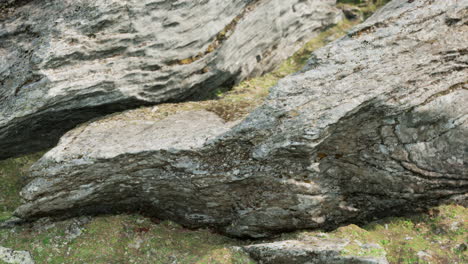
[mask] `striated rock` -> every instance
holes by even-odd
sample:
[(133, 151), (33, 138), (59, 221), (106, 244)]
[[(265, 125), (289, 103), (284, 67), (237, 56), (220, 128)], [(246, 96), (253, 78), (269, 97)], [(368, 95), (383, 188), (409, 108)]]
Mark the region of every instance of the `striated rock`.
[(170, 0), (119, 0), (13, 1), (0, 1), (0, 16), (0, 159), (35, 151), (54, 146), (61, 135), (78, 124), (95, 117), (141, 105), (172, 101), (179, 101), (208, 94), (220, 86), (229, 86), (247, 77), (264, 73), (292, 54), (305, 41), (317, 35), (321, 30), (341, 20), (341, 12), (334, 7), (336, 0), (286, 0), (236, 0), (232, 1), (216, 0)]
[(15, 217), (11, 217), (10, 219), (0, 222), (0, 229), (8, 229), (12, 228), (17, 225), (23, 224), (24, 221), (22, 219)]
[(312, 237), (306, 240), (290, 240), (261, 244), (257, 244), (241, 248), (261, 264), (351, 264), (389, 264), (385, 257), (385, 251), (379, 245), (372, 245), (372, 247), (368, 247), (368, 254), (362, 253), (356, 256), (350, 254), (346, 254), (346, 247), (355, 243), (343, 239), (323, 238)]
[(0, 261), (13, 264), (34, 264), (34, 262), (32, 258), (30, 253), (26, 251), (15, 251), (11, 249), (0, 246)]
[(394, 0), (347, 36), (315, 52), (304, 70), (283, 80), (273, 88), (266, 102), (239, 124), (225, 123), (213, 114), (203, 111), (181, 113), (159, 120), (123, 113), (84, 125), (66, 134), (59, 144), (33, 166), (28, 185), (21, 191), (26, 203), (15, 211), (18, 216), (28, 220), (47, 215), (65, 216), (140, 209), (164, 219), (172, 219), (190, 227), (211, 226), (233, 236), (263, 237), (283, 231), (307, 228), (332, 228), (344, 223), (365, 221), (374, 218), (414, 211), (448, 201), (467, 202), (468, 178), (465, 161), (467, 145), (468, 56), (466, 46), (468, 35), (468, 1), (418, 1)]

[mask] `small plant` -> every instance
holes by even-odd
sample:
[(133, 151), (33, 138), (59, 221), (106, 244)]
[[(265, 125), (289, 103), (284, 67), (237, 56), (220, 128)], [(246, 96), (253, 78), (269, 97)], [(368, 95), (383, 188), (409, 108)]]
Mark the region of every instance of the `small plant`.
[(385, 239), (384, 239), (380, 241), (380, 244), (384, 246), (390, 243), (390, 241)]

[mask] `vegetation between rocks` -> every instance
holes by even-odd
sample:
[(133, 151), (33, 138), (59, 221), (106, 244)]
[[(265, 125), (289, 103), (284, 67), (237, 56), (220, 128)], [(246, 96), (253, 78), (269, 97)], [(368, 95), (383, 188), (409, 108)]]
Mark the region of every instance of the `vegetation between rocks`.
[[(211, 100), (196, 102), (192, 102), (173, 104), (161, 104), (156, 107), (144, 107), (122, 113), (111, 115), (102, 119), (101, 122), (117, 119), (133, 119), (156, 120), (161, 119), (169, 115), (182, 111), (198, 110), (203, 109), (214, 112), (226, 121), (234, 121), (242, 119), (248, 115), (252, 110), (261, 104), (268, 94), (270, 88), (276, 85), (279, 80), (302, 69), (305, 65), (313, 52), (324, 45), (343, 36), (354, 26), (363, 21), (359, 20), (351, 20), (345, 19), (336, 25), (322, 32), (316, 37), (308, 42), (292, 56), (281, 64), (273, 71), (262, 76), (241, 82), (229, 91), (225, 92), (221, 89), (215, 91), (216, 100)], [(367, 17), (380, 7), (390, 1), (388, 0), (364, 1), (357, 0), (349, 1), (339, 1), (338, 7), (342, 8), (347, 5), (353, 6), (357, 6), (359, 12), (363, 12), (363, 17)]]
[(40, 158), (43, 154), (43, 152), (34, 154), (25, 156), (18, 158), (14, 158), (1, 161), (0, 162), (0, 222), (7, 219), (11, 217), (13, 211), (16, 207), (20, 205), (20, 201), (19, 192), (21, 188), (22, 184), (22, 179), (27, 173), (30, 166)]
[[(46, 263), (176, 263), (182, 264), (203, 263), (254, 263), (247, 255), (232, 248), (238, 246), (261, 242), (236, 240), (205, 230), (189, 230), (169, 221), (160, 222), (156, 219), (151, 219), (136, 215), (118, 215), (81, 219), (75, 219), (54, 223), (44, 219), (34, 224), (25, 225), (9, 229), (0, 229), (0, 245), (18, 250), (26, 250), (31, 252), (37, 264)], [(406, 217), (389, 218), (374, 222), (363, 227), (352, 225), (346, 226), (329, 233), (322, 233), (318, 231), (305, 231), (292, 234), (286, 234), (275, 240), (302, 239), (308, 236), (315, 236), (345, 239), (351, 242), (341, 253), (345, 255), (378, 257), (385, 256), (391, 264), (433, 263), (437, 264), (458, 263), (466, 263), (468, 255), (467, 251), (468, 209), (457, 205), (445, 205), (433, 209), (428, 213), (414, 215)], [(366, 246), (366, 244), (379, 244), (383, 249)], [(76, 224), (81, 221), (85, 224)]]
[(183, 111), (199, 110), (204, 109), (215, 113), (226, 121), (234, 121), (239, 120), (245, 117), (255, 108), (260, 105), (268, 94), (269, 90), (272, 86), (276, 85), (278, 81), (288, 75), (296, 72), (303, 68), (313, 51), (338, 38), (346, 34), (347, 30), (358, 23), (358, 21), (343, 20), (343, 21), (331, 28), (321, 33), (315, 38), (311, 40), (307, 43), (291, 57), (285, 61), (272, 72), (259, 77), (244, 81), (237, 85), (231, 90), (227, 92), (218, 89), (215, 93), (216, 100), (210, 100), (204, 101), (173, 104), (163, 104), (153, 107), (145, 107), (107, 116), (98, 121), (103, 122), (119, 119), (126, 120), (158, 120), (175, 113)]

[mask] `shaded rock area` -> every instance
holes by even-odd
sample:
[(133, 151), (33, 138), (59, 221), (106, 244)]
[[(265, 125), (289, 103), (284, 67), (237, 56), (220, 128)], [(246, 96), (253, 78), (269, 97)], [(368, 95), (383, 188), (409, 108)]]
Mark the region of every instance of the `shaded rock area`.
[(333, 228), (345, 223), (366, 221), (370, 219), (416, 211), (448, 201), (467, 203), (468, 177), (466, 167), (467, 110), (468, 58), (466, 47), (468, 36), (468, 1), (418, 1), (394, 0), (361, 25), (353, 29), (347, 36), (315, 52), (306, 67), (299, 73), (286, 78), (273, 87), (266, 102), (239, 124), (227, 123), (205, 111), (179, 113), (162, 120), (130, 118), (124, 113), (86, 124), (67, 133), (56, 147), (47, 153), (32, 168), (28, 185), (21, 191), (26, 203), (15, 211), (18, 216), (30, 220), (43, 216), (66, 216), (140, 209), (159, 218), (170, 219), (191, 227), (210, 226), (232, 236), (266, 237), (279, 232), (308, 228)]
[(361, 20), (363, 19), (363, 15), (361, 13), (360, 9), (354, 6), (345, 6), (341, 8), (343, 11), (343, 13), (347, 19), (352, 20)]
[(261, 264), (389, 264), (386, 259), (384, 250), (378, 245), (372, 244), (364, 244), (359, 246), (370, 255), (363, 254), (359, 256), (345, 255), (345, 247), (354, 242), (341, 239), (322, 238), (316, 237), (312, 237), (307, 240), (300, 241), (296, 240), (289, 240), (262, 244), (258, 244), (242, 247), (242, 249)]
[(229, 86), (239, 81), (268, 71), (290, 55), (305, 42), (342, 18), (341, 11), (335, 8), (336, 1), (298, 0), (287, 1), (273, 0), (242, 0), (228, 1), (218, 0), (196, 1), (124, 0), (11, 1), (0, 1), (0, 159), (37, 151), (54, 146), (63, 134), (80, 123), (107, 114), (143, 105), (206, 96), (221, 86)]
[(25, 251), (15, 251), (11, 249), (0, 246), (0, 260), (9, 264), (33, 264), (35, 263), (32, 258), (29, 252)]

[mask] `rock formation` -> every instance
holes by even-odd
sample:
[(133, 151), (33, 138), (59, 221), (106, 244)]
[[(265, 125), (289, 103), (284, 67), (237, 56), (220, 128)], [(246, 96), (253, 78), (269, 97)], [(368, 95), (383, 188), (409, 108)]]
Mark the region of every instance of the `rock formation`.
[(181, 112), (161, 120), (140, 117), (129, 112), (88, 123), (67, 133), (58, 145), (33, 166), (28, 185), (21, 191), (25, 202), (15, 213), (26, 220), (48, 215), (70, 216), (80, 214), (142, 209), (158, 217), (174, 220), (191, 227), (211, 226), (233, 236), (265, 237), (278, 232), (306, 228), (324, 228), (422, 209), (446, 201), (467, 202), (468, 178), (465, 161), (467, 145), (468, 57), (466, 44), (468, 37), (468, 0), (420, 1), (394, 0), (343, 38), (315, 52), (307, 65), (301, 72), (286, 78), (273, 88), (265, 103), (239, 123), (225, 123), (212, 113), (204, 111)]
[(0, 2), (0, 159), (35, 151), (54, 146), (61, 135), (77, 125), (92, 118), (142, 105), (171, 101), (181, 101), (189, 97), (206, 95), (220, 86), (228, 86), (247, 77), (264, 73), (292, 54), (305, 41), (317, 35), (320, 31), (341, 20), (341, 11), (335, 8), (335, 0), (286, 0), (236, 0), (232, 1), (216, 0), (193, 1), (189, 0), (166, 1), (160, 0), (116, 0), (16, 1), (8, 0)]

